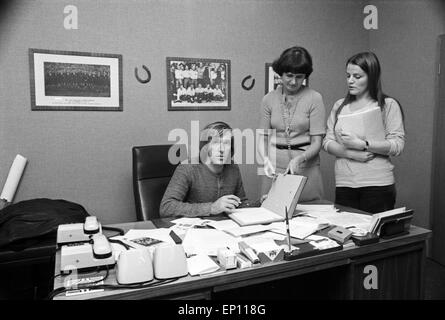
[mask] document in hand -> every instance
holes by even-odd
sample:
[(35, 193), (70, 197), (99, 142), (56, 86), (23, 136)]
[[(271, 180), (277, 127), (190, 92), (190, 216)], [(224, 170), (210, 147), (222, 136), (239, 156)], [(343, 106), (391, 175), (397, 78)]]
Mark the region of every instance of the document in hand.
[(337, 125), (345, 132), (350, 132), (356, 134), (359, 138), (363, 139), (384, 140), (385, 136), (385, 131), (384, 129), (381, 111), (379, 107), (373, 107), (375, 108), (368, 109), (364, 111), (351, 114), (339, 115)]
[(307, 179), (305, 176), (286, 174), (288, 175), (279, 174), (273, 182), (266, 199), (259, 208), (247, 208), (237, 209), (228, 216), (242, 226), (258, 224), (265, 224), (278, 221), (283, 221), (285, 218), (285, 209), (287, 206), (289, 217), (291, 218)]

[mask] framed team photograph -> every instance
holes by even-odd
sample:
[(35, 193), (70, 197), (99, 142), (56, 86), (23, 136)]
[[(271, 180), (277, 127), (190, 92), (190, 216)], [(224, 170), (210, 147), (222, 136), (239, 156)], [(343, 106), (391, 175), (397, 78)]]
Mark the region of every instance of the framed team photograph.
[[(266, 94), (276, 89), (278, 85), (282, 83), (281, 77), (276, 73), (274, 71), (272, 67), (272, 63), (266, 63), (265, 66), (265, 94)], [(303, 85), (308, 85), (308, 82), (306, 78), (303, 82)]]
[(80, 111), (123, 111), (122, 74), (122, 55), (80, 52), (47, 50), (29, 48), (30, 72), (31, 104), (31, 110), (57, 110)]
[(168, 111), (203, 110), (231, 110), (230, 73), (230, 60), (214, 59), (194, 58), (166, 57), (167, 79)]

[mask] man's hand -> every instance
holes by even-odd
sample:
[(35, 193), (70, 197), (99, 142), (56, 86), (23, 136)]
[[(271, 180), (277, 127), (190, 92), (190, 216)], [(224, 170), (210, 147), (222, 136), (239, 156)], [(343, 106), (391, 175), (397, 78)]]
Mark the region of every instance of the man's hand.
[(216, 215), (222, 213), (231, 213), (241, 202), (240, 198), (234, 195), (226, 195), (221, 197), (217, 200), (211, 205), (211, 210), (210, 214), (212, 215)]

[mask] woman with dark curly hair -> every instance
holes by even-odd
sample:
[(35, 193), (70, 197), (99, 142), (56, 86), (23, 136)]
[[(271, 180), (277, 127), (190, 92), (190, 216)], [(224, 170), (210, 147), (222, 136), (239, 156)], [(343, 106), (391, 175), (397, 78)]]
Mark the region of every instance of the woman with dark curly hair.
[(272, 68), (281, 77), (282, 83), (273, 91), (265, 95), (261, 103), (263, 112), (260, 126), (265, 132), (259, 144), (259, 151), (264, 157), (264, 174), (262, 178), (262, 194), (267, 193), (271, 185), (273, 173), (288, 173), (302, 175), (308, 178), (306, 184), (300, 197), (300, 201), (323, 199), (323, 186), (321, 174), (319, 153), (326, 130), (325, 107), (320, 93), (308, 87), (308, 79), (313, 70), (312, 59), (308, 51), (302, 47), (295, 46), (287, 49), (273, 63)]

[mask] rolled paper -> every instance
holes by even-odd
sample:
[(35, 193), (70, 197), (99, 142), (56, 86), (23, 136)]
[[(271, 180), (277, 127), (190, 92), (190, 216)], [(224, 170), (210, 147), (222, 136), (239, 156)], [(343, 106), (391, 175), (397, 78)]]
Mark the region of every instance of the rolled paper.
[(9, 171), (9, 173), (1, 194), (0, 199), (6, 200), (6, 201), (11, 203), (13, 199), (24, 170), (27, 163), (27, 159), (21, 155), (17, 154), (15, 158)]

